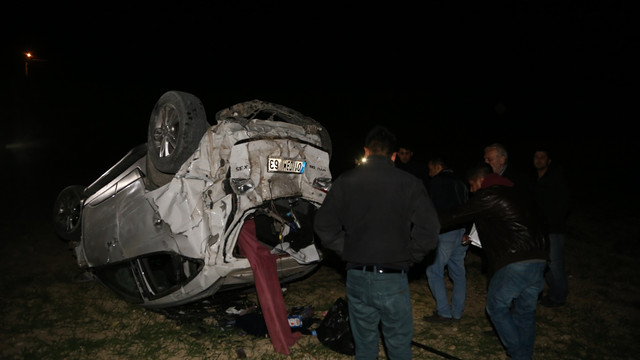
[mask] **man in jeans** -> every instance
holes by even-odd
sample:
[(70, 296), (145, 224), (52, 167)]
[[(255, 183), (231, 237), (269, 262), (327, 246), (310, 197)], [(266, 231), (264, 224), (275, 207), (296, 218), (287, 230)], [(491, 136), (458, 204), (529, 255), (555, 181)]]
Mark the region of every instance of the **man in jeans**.
[(421, 180), (409, 173), (394, 167), (395, 149), (395, 136), (387, 128), (378, 126), (372, 129), (366, 137), (364, 146), (366, 162), (340, 176), (333, 184), (314, 219), (314, 228), (324, 248), (334, 251), (346, 264), (346, 290), (351, 328), (355, 346), (355, 359), (377, 359), (381, 328), (388, 357), (393, 360), (406, 360), (412, 358), (411, 345), (413, 334), (413, 317), (407, 273), (411, 265), (422, 261), (424, 257), (436, 247), (440, 228), (436, 211)]
[[(436, 310), (432, 315), (422, 318), (428, 322), (438, 322), (459, 321), (462, 316), (465, 307), (466, 289), (466, 273), (464, 263), (469, 244), (463, 246), (462, 241), (465, 232), (465, 227), (458, 227), (453, 229), (442, 229), (434, 261), (427, 267), (426, 272), (427, 279), (430, 290), (436, 302)], [(459, 206), (467, 202), (469, 196), (467, 187), (447, 165), (442, 157), (434, 157), (428, 161), (429, 175), (431, 179), (429, 192), (438, 213), (442, 214), (453, 211)], [(450, 305), (445, 284), (445, 266), (453, 285)]]
[(544, 236), (528, 201), (515, 191), (510, 180), (494, 173), (486, 163), (469, 171), (468, 178), (472, 195), (469, 201), (451, 213), (440, 217), (441, 227), (446, 228), (458, 224), (475, 223), (482, 248), (487, 257), (489, 281), (486, 303), (486, 310), (508, 355), (514, 360), (531, 360), (533, 356), (535, 333), (535, 317), (538, 298), (544, 286), (544, 272), (548, 258), (548, 251)]
[(540, 304), (546, 307), (557, 307), (565, 304), (568, 293), (568, 279), (565, 271), (564, 252), (566, 222), (569, 212), (570, 206), (568, 185), (561, 167), (556, 163), (552, 163), (550, 152), (546, 147), (538, 147), (534, 154), (533, 162), (537, 175), (537, 180), (535, 190), (536, 201), (543, 224), (543, 228), (548, 237), (550, 248), (550, 262), (545, 277), (548, 286), (548, 290), (545, 296), (541, 297)]

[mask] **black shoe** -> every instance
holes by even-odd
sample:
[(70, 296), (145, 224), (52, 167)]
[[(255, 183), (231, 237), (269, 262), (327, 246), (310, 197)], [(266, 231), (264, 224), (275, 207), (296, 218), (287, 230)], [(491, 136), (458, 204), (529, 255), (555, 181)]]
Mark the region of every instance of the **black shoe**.
[(545, 296), (540, 299), (540, 305), (545, 306), (543, 307), (553, 308), (562, 306), (566, 303), (563, 302), (561, 303), (550, 300), (548, 297)]
[(435, 311), (431, 316), (425, 316), (424, 315), (423, 320), (428, 322), (435, 323), (451, 322), (452, 320), (452, 318), (444, 317), (436, 313)]

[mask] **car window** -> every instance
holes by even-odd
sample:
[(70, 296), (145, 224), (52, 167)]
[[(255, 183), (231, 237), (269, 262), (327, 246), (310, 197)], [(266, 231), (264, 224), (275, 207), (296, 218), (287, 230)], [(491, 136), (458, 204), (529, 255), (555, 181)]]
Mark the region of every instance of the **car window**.
[(142, 272), (147, 289), (151, 294), (152, 298), (158, 296), (165, 294), (164, 293), (184, 284), (193, 278), (199, 272), (203, 265), (202, 261), (191, 259), (171, 253), (162, 253), (143, 257), (138, 259), (137, 262)]
[(141, 304), (143, 298), (154, 299), (165, 295), (184, 285), (197, 275), (203, 269), (203, 261), (192, 259), (172, 253), (156, 253), (137, 258), (133, 260), (105, 266), (96, 271), (96, 275), (103, 283), (128, 301)]
[(104, 284), (126, 300), (135, 303), (142, 303), (143, 300), (138, 289), (132, 269), (132, 262), (128, 261), (107, 265), (96, 269), (96, 275), (102, 282)]

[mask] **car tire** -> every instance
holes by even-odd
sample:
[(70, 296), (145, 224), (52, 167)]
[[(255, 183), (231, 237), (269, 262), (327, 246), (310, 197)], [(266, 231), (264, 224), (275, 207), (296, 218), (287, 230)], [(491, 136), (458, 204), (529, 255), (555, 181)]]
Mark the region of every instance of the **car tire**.
[(148, 129), (147, 150), (151, 161), (157, 170), (164, 173), (175, 174), (198, 146), (201, 139), (209, 126), (204, 107), (197, 97), (188, 93), (177, 91), (168, 91), (159, 98), (152, 111)]
[(170, 174), (159, 171), (152, 162), (150, 156), (147, 156), (146, 161), (146, 188), (149, 190), (154, 190), (170, 182), (173, 178), (175, 174)]
[(72, 185), (63, 189), (56, 198), (53, 213), (53, 220), (55, 231), (59, 238), (66, 242), (71, 241), (79, 241), (81, 233), (82, 207), (84, 198), (84, 186), (76, 185)]

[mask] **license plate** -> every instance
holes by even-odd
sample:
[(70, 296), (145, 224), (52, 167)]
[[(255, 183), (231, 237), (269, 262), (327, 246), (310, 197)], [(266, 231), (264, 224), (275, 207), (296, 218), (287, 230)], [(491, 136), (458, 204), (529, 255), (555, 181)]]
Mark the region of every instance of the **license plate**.
[(306, 166), (306, 162), (297, 160), (269, 157), (268, 160), (268, 172), (278, 172), (295, 173), (302, 174), (304, 171)]

